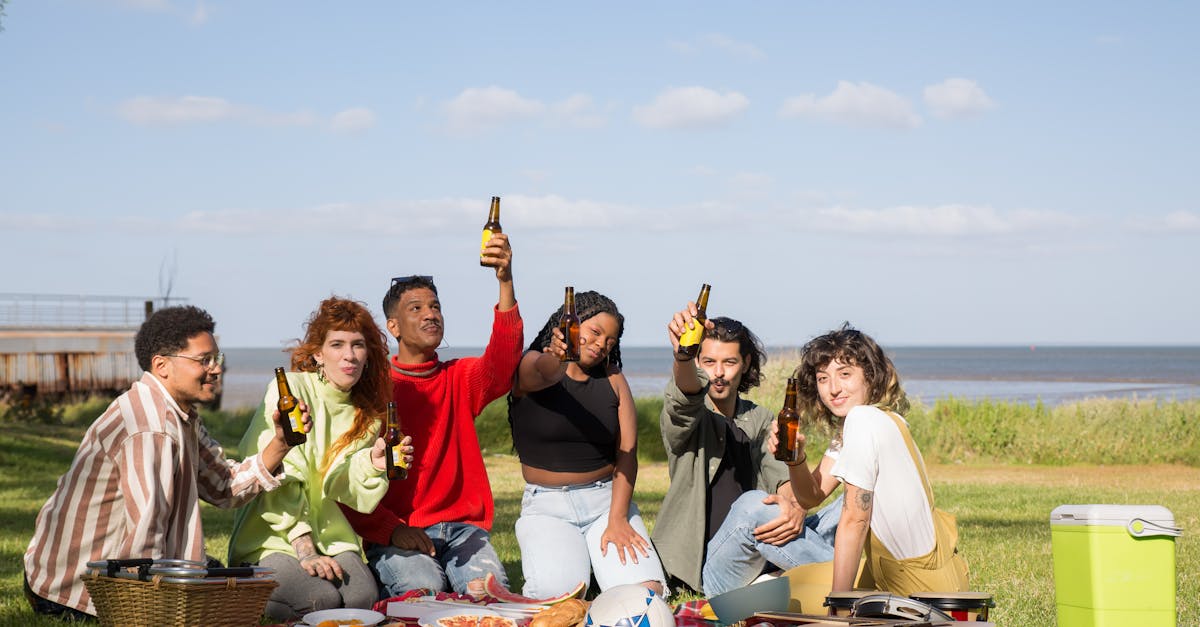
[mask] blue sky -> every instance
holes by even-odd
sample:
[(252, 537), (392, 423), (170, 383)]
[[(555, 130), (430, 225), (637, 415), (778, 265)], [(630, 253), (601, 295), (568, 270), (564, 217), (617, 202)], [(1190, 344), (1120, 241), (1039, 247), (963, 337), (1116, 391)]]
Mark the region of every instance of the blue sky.
[(518, 297), (532, 338), (570, 284), (613, 296), (627, 318), (626, 343), (664, 344), (666, 320), (706, 282), (714, 284), (710, 313), (740, 318), (772, 345), (796, 345), (847, 320), (886, 344), (1200, 344), (1200, 179), (1197, 166), (1200, 48), (1194, 33), (1200, 8), (1191, 2), (821, 3), (439, 3), (176, 0), (9, 0), (0, 35), (0, 253), (7, 269), (1, 292), (158, 296), (163, 266), (174, 267), (173, 293), (213, 312), (224, 346), (274, 346), (296, 335), (317, 301), (333, 292), (377, 305), (394, 274), (432, 273), (439, 283), (451, 345), (480, 345), (487, 337), (496, 282), (475, 260), (490, 196), (502, 196), (502, 223), (513, 239)]

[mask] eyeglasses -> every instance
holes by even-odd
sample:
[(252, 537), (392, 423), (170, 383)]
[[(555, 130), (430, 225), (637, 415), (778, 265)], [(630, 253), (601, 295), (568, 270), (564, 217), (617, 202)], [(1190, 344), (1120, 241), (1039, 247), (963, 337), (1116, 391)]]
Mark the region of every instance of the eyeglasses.
[(416, 281), (420, 281), (432, 283), (433, 279), (432, 275), (406, 275), (408, 276), (394, 277), (391, 280), (393, 285), (400, 283), (408, 283)]
[(164, 357), (178, 357), (188, 359), (198, 363), (207, 370), (212, 370), (222, 366), (225, 361), (225, 356), (223, 352), (219, 352), (214, 354), (208, 354), (200, 356), (193, 356), (178, 354), (165, 354)]

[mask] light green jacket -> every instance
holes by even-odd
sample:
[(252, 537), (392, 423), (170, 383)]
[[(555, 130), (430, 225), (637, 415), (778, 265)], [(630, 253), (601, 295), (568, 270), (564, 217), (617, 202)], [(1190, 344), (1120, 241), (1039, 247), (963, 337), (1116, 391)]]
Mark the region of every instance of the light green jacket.
[[(706, 548), (705, 532), (710, 483), (721, 462), (726, 447), (722, 418), (709, 399), (706, 376), (700, 372), (703, 389), (695, 394), (683, 394), (671, 378), (668, 382), (659, 423), (669, 463), (670, 484), (655, 524), (652, 540), (667, 572), (697, 591), (702, 590), (701, 576)], [(753, 462), (756, 468), (756, 488), (772, 494), (789, 479), (786, 465), (774, 458), (767, 448), (767, 440), (775, 417), (773, 413), (739, 396), (733, 423), (743, 430), (755, 444)]]
[[(365, 514), (373, 511), (388, 490), (386, 475), (371, 464), (370, 449), (378, 435), (378, 428), (373, 428), (360, 440), (341, 450), (323, 477), (319, 471), (325, 452), (340, 436), (351, 428), (355, 412), (349, 394), (319, 380), (315, 373), (289, 372), (287, 376), (292, 394), (307, 404), (313, 424), (307, 442), (290, 450), (283, 460), (284, 476), (278, 489), (263, 494), (237, 511), (229, 551), (229, 563), (234, 566), (244, 562), (257, 563), (266, 555), (276, 552), (296, 556), (290, 541), (309, 532), (320, 554), (331, 556), (350, 551), (362, 554), (361, 541), (338, 507), (338, 501)], [(278, 398), (276, 385), (273, 379), (267, 389), (262, 407), (253, 418), (240, 444), (241, 455), (248, 456), (259, 452), (275, 434), (271, 420)]]

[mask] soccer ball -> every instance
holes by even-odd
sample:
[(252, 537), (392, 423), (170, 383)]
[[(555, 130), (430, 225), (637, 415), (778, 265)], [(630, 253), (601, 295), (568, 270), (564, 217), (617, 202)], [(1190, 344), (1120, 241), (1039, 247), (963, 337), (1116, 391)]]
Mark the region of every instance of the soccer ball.
[(591, 603), (585, 622), (585, 627), (675, 627), (675, 620), (669, 607), (659, 595), (641, 585), (633, 584), (625, 584), (612, 587), (598, 595)]

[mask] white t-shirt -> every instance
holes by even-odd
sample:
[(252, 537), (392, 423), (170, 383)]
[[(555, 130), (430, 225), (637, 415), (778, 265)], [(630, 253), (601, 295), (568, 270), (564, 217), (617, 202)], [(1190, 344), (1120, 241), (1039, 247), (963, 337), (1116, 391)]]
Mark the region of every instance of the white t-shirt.
[(841, 481), (874, 493), (873, 511), (870, 526), (872, 532), (897, 560), (926, 555), (935, 547), (935, 538), (931, 510), (920, 475), (901, 433), (891, 418), (877, 407), (862, 405), (852, 409), (844, 421), (842, 449), (836, 455), (831, 474)]

